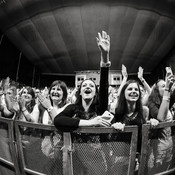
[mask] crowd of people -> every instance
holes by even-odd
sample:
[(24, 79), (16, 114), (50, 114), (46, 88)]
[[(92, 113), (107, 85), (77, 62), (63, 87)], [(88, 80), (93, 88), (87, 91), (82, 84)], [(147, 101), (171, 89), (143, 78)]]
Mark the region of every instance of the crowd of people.
[[(72, 131), (81, 126), (95, 126), (112, 127), (122, 132), (127, 125), (137, 125), (139, 130), (138, 135), (138, 140), (137, 151), (139, 156), (141, 149), (142, 134), (141, 129), (143, 124), (149, 123), (152, 127), (156, 126), (161, 122), (171, 121), (175, 119), (174, 111), (175, 103), (175, 77), (170, 67), (165, 68), (166, 74), (165, 79), (159, 79), (151, 88), (143, 77), (144, 74), (142, 66), (138, 68), (138, 80), (128, 79), (127, 68), (123, 64), (121, 69), (123, 80), (118, 88), (109, 86), (108, 81), (108, 75), (111, 63), (109, 55), (110, 49), (110, 37), (104, 30), (102, 33), (98, 33), (97, 42), (101, 55), (100, 66), (100, 85), (98, 87), (93, 80), (87, 79), (81, 82), (80, 86), (73, 89), (67, 87), (67, 86), (63, 81), (57, 80), (52, 83), (49, 88), (39, 89), (33, 88), (28, 86), (18, 89), (12, 81), (8, 77), (0, 83), (0, 106), (1, 116), (9, 118), (17, 117), (16, 119), (29, 122), (47, 124), (45, 125), (54, 124), (57, 129), (61, 131)], [(154, 151), (156, 154), (154, 158), (154, 166), (161, 166), (164, 161), (167, 162), (167, 166), (173, 154), (173, 141), (171, 135), (171, 128), (167, 127), (160, 132), (158, 137), (160, 138)], [(113, 116), (112, 121), (104, 118), (105, 115), (109, 115)], [(97, 165), (96, 174), (98, 171), (98, 167)]]

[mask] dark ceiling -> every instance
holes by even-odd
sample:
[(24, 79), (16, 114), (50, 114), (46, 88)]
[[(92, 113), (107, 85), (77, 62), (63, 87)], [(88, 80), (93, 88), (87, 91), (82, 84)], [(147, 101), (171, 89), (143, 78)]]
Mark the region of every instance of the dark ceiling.
[(129, 73), (136, 73), (139, 66), (143, 67), (145, 72), (151, 72), (165, 59), (174, 51), (175, 47), (175, 0), (0, 0), (0, 29), (5, 35), (27, 59), (39, 69), (42, 74), (60, 74), (73, 75), (75, 71), (88, 70), (95, 70), (99, 69), (100, 54), (96, 42), (97, 33), (103, 30), (110, 34), (111, 41), (110, 59), (112, 63), (111, 70), (120, 70), (122, 64), (125, 64)]

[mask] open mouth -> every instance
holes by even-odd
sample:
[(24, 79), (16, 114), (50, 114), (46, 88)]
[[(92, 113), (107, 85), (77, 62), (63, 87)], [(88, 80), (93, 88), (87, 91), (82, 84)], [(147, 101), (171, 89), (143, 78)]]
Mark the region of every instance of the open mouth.
[(90, 94), (92, 92), (91, 89), (87, 89), (83, 92), (86, 94)]
[(131, 97), (138, 97), (138, 94), (136, 93), (132, 93), (128, 95)]
[(52, 93), (52, 97), (59, 97), (60, 95), (56, 93), (57, 94), (53, 93), (55, 94)]

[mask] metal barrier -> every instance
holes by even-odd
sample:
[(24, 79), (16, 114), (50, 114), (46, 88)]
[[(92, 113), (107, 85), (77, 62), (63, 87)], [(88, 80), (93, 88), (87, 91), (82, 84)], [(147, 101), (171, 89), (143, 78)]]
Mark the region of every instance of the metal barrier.
[(173, 174), (174, 171), (175, 173), (175, 121), (171, 121), (173, 122), (162, 122), (157, 126), (153, 128), (151, 128), (149, 124), (144, 124), (142, 127), (142, 146), (141, 157), (138, 175), (148, 175), (157, 174), (161, 175), (166, 174)]
[[(10, 119), (0, 117), (0, 150), (0, 174), (7, 175), (5, 174), (26, 175), (62, 175), (98, 175), (96, 174), (105, 175), (133, 175), (135, 172), (135, 164), (138, 130), (137, 126), (126, 126), (124, 132), (119, 132), (112, 128), (92, 127), (83, 127), (71, 133), (60, 133), (54, 126), (39, 124), (37, 124)], [(138, 175), (165, 174), (170, 174), (175, 172), (175, 121), (171, 122), (162, 122), (157, 127), (151, 128), (149, 124), (144, 124), (142, 128), (142, 144), (140, 164), (138, 172)], [(166, 139), (170, 142), (166, 142), (159, 135), (164, 129), (171, 130), (168, 137)], [(168, 147), (162, 147), (168, 149), (161, 150), (159, 143), (163, 143)], [(3, 169), (1, 167), (6, 168), (6, 172), (1, 173)], [(156, 152), (157, 149), (160, 152)]]
[(14, 135), (14, 123), (13, 119), (11, 119), (0, 117), (0, 174), (7, 175), (18, 175), (20, 174), (18, 161), (18, 157), (17, 153), (15, 140)]
[(110, 175), (115, 174), (130, 175), (134, 174), (135, 160), (136, 151), (137, 143), (137, 126), (127, 126), (124, 132), (118, 132), (112, 128), (97, 127), (85, 128), (81, 128), (72, 133), (64, 133), (62, 134), (57, 131), (54, 126), (48, 126), (40, 124), (36, 124), (25, 122), (19, 121), (15, 121), (15, 125), (17, 142), (20, 162), (22, 169), (22, 174), (49, 175), (49, 174), (78, 175), (82, 174), (82, 173), (90, 175), (91, 174), (95, 175), (100, 173), (101, 174)]

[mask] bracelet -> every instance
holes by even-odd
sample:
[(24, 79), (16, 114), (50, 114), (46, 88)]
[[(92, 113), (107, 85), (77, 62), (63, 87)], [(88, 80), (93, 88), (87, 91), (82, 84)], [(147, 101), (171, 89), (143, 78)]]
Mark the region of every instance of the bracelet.
[(145, 79), (143, 77), (140, 81), (143, 83), (144, 83)]
[(26, 110), (27, 111), (26, 107), (23, 111), (22, 109), (23, 114)]
[(164, 90), (169, 92), (170, 91), (169, 88), (164, 88), (166, 89)]
[(170, 102), (170, 97), (166, 96), (163, 96), (163, 100), (165, 100), (169, 102)]
[(48, 108), (47, 107), (47, 111), (50, 112), (54, 109), (53, 108), (52, 106)]
[(100, 67), (110, 67), (111, 66), (111, 62), (109, 61), (106, 63), (105, 63), (101, 61), (100, 63)]

